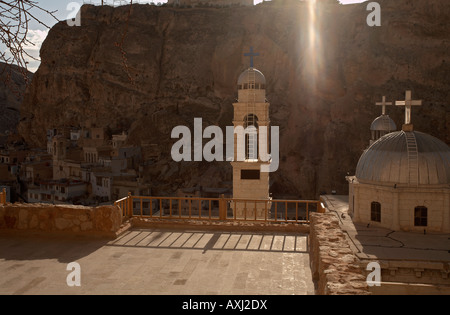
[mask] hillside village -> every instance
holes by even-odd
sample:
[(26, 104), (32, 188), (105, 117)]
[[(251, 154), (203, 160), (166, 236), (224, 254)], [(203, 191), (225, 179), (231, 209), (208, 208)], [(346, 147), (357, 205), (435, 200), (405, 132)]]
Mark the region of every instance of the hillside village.
[(127, 133), (123, 133), (109, 136), (104, 128), (100, 128), (87, 124), (84, 128), (65, 127), (52, 129), (47, 131), (47, 150), (29, 148), (19, 137), (11, 135), (1, 147), (0, 158), (0, 188), (6, 188), (9, 199), (30, 202), (61, 204), (62, 203), (90, 205), (106, 204), (123, 197), (129, 193), (143, 195), (150, 195), (151, 190), (148, 181), (144, 181), (143, 174), (144, 166), (157, 158), (158, 154), (152, 145), (135, 146), (127, 145)]

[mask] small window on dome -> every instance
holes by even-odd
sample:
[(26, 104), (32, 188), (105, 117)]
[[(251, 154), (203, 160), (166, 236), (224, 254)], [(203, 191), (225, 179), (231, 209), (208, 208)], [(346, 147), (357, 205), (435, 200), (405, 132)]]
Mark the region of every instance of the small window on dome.
[(416, 207), (414, 213), (414, 225), (417, 226), (426, 227), (427, 225), (428, 210), (427, 208), (423, 206), (418, 206), (420, 207)]
[(371, 221), (377, 222), (381, 222), (381, 204), (378, 202), (372, 202), (371, 205)]
[(245, 83), (243, 86), (245, 87), (242, 89), (248, 89), (248, 83)]

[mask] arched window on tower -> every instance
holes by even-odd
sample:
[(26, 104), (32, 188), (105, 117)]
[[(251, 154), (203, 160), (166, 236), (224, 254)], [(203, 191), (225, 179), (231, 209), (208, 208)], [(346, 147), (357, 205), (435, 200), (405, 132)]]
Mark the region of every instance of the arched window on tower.
[(415, 226), (426, 227), (428, 222), (428, 211), (427, 207), (421, 206), (419, 206), (415, 208), (414, 213), (414, 224)]
[(377, 222), (381, 222), (381, 204), (378, 202), (372, 202), (371, 205), (371, 221)]
[(245, 149), (246, 147), (245, 158), (247, 159), (254, 160), (258, 160), (258, 120), (257, 116), (253, 114), (249, 114), (244, 118), (245, 140)]

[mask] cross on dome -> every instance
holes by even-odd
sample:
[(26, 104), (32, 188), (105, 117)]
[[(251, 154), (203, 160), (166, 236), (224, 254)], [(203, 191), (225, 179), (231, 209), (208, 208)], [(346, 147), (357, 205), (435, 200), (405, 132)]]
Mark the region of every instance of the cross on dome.
[(396, 101), (396, 106), (405, 106), (405, 125), (407, 125), (411, 124), (411, 116), (412, 106), (421, 106), (422, 104), (422, 100), (412, 100), (412, 93), (409, 89), (406, 93), (405, 101)]
[(382, 102), (377, 102), (376, 105), (378, 106), (382, 106), (382, 115), (386, 115), (386, 106), (390, 106), (394, 104), (391, 102), (386, 102), (386, 96), (383, 96), (382, 98)]

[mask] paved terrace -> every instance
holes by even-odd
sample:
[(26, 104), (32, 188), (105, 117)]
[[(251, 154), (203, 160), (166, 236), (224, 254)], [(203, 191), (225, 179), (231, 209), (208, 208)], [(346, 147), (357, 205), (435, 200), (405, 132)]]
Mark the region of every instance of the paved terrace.
[[(188, 231), (157, 229), (133, 229), (114, 240), (97, 237), (41, 234), (0, 231), (0, 294), (102, 294), (195, 295), (299, 295), (314, 294), (314, 286), (310, 269), (306, 235), (267, 232), (263, 233), (254, 232)], [(78, 262), (81, 267), (81, 287), (69, 287), (65, 281), (70, 272), (65, 269), (70, 262)]]

